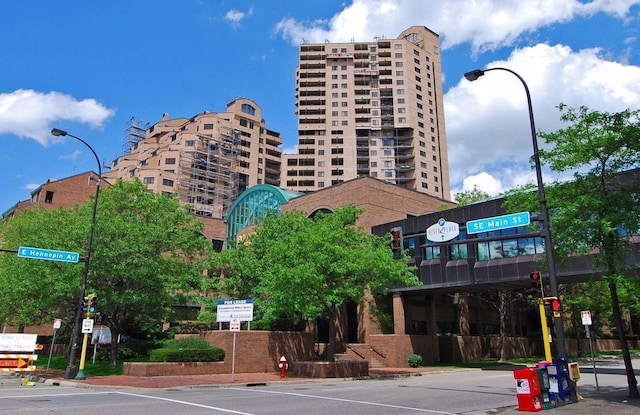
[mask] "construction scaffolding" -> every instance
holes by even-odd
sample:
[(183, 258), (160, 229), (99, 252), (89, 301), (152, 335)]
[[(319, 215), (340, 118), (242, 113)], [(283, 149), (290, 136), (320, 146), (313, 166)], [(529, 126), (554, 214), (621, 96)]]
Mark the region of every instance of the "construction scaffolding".
[(135, 117), (131, 117), (131, 119), (127, 122), (126, 126), (125, 135), (125, 139), (123, 147), (123, 155), (131, 154), (132, 149), (134, 149), (141, 140), (145, 138), (146, 134), (146, 131), (149, 126), (149, 122), (146, 122)]
[(181, 202), (191, 205), (190, 212), (197, 215), (222, 219), (238, 194), (238, 145), (240, 141), (235, 131), (230, 130), (223, 133), (219, 132), (219, 137), (196, 134), (193, 147), (181, 149), (180, 154), (178, 192)]

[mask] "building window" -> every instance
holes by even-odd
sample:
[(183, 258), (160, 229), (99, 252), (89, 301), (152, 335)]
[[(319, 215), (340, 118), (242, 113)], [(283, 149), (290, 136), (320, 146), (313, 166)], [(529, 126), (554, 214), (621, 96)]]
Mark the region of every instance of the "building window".
[(163, 179), (163, 182), (162, 182), (164, 186), (173, 187), (174, 183), (174, 181), (169, 179)]
[(47, 203), (51, 204), (53, 200), (54, 192), (52, 191), (46, 191), (45, 198), (44, 202)]
[(168, 165), (172, 165), (176, 164), (176, 158), (166, 158), (165, 160), (165, 164)]
[(402, 124), (405, 123), (406, 123), (406, 118), (404, 117), (399, 117), (398, 120), (398, 122)]
[(213, 130), (214, 128), (213, 124), (204, 124), (204, 130)]
[(155, 178), (153, 177), (144, 177), (143, 179), (143, 183), (146, 184), (154, 184), (155, 180)]
[(254, 107), (250, 105), (245, 103), (246, 104), (242, 104), (241, 109), (241, 111), (250, 115), (255, 115), (255, 109)]
[(195, 140), (186, 140), (185, 142), (185, 146), (191, 147), (195, 146)]

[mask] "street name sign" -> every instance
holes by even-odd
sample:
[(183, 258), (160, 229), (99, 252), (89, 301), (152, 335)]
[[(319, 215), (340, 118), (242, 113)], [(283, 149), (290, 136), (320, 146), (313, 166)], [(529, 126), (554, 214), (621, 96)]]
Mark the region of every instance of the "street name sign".
[(18, 256), (23, 258), (27, 258), (47, 260), (68, 262), (77, 263), (79, 260), (79, 254), (74, 252), (61, 251), (28, 247), (19, 247), (18, 252)]
[(219, 300), (217, 304), (217, 322), (231, 322), (231, 320), (236, 318), (242, 321), (253, 321), (253, 299), (247, 299), (243, 300)]
[(467, 234), (472, 234), (492, 231), (528, 225), (530, 224), (530, 216), (529, 212), (521, 212), (518, 213), (475, 220), (469, 221), (467, 223)]

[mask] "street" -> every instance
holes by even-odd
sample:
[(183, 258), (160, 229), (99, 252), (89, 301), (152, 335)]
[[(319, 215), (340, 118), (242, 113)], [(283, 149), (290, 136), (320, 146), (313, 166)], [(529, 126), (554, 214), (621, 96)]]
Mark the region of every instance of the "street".
[[(6, 374), (0, 375), (0, 413), (15, 414), (84, 414), (119, 415), (133, 413), (140, 415), (181, 414), (253, 414), (257, 415), (278, 414), (350, 414), (354, 415), (399, 414), (457, 414), (518, 413), (513, 372), (508, 370), (489, 370), (469, 369), (415, 376), (359, 380), (325, 379), (307, 380), (271, 384), (180, 387), (163, 389), (145, 389), (125, 387), (102, 387), (62, 383), (58, 386), (46, 383), (37, 383), (33, 386), (20, 386), (20, 378)], [(598, 381), (601, 396), (613, 392), (626, 393), (626, 378), (621, 360), (598, 361)], [(596, 397), (595, 378), (590, 365), (584, 364), (578, 392), (588, 401)], [(581, 402), (554, 409), (559, 413), (583, 407)], [(603, 413), (622, 413), (603, 406)], [(640, 360), (635, 359), (633, 367), (640, 367)], [(634, 411), (640, 411), (639, 407), (630, 407)]]

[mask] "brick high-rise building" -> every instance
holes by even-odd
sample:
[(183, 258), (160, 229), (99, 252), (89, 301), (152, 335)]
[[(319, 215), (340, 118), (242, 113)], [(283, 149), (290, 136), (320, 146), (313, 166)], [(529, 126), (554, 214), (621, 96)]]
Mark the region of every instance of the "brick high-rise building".
[(124, 154), (112, 163), (111, 171), (103, 175), (110, 179), (130, 179), (137, 176), (151, 190), (168, 194), (177, 193), (182, 203), (192, 205), (192, 213), (206, 217), (221, 219), (235, 199), (246, 188), (262, 183), (279, 186), (282, 154), (280, 134), (267, 129), (261, 115), (261, 110), (255, 102), (242, 97), (229, 103), (225, 113), (203, 112), (189, 119), (185, 118), (170, 119), (166, 114), (161, 121), (147, 128), (133, 122), (130, 126)]
[(308, 192), (331, 186), (356, 177), (368, 175), (400, 186), (449, 200), (450, 190), (441, 75), (441, 61), (438, 35), (423, 26), (413, 26), (400, 34), (397, 39), (377, 39), (371, 42), (301, 44), (296, 81), (296, 100), (298, 120), (298, 154), (285, 156), (281, 187), (300, 192)]

